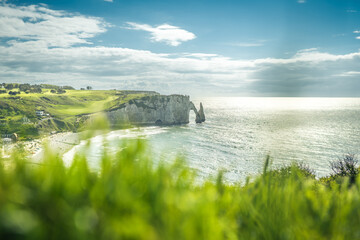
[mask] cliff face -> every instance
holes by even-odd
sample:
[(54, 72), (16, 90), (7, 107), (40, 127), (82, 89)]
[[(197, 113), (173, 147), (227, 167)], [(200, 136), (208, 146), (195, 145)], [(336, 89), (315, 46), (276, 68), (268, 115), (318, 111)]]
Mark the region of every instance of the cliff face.
[[(170, 95), (168, 96), (158, 95), (142, 97), (141, 99), (132, 100), (114, 110), (107, 112), (108, 119), (112, 125), (125, 125), (129, 124), (136, 125), (167, 125), (184, 124), (189, 123), (189, 111), (193, 109), (198, 119), (199, 112), (196, 109), (194, 105), (190, 100), (189, 96), (177, 95)], [(202, 119), (205, 120), (205, 115)]]

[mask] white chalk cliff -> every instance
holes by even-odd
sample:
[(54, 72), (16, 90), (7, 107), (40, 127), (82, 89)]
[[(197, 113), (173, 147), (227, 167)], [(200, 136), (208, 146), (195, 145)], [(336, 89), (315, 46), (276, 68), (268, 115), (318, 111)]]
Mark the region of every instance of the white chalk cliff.
[(172, 125), (189, 123), (189, 113), (191, 109), (196, 113), (196, 122), (200, 123), (205, 121), (205, 116), (202, 104), (200, 102), (200, 108), (199, 112), (191, 101), (189, 96), (179, 95), (171, 95), (167, 96), (161, 95), (154, 95), (148, 96), (139, 99), (131, 100), (129, 102), (107, 112), (107, 116), (111, 124), (115, 126), (119, 126), (128, 124), (135, 125)]

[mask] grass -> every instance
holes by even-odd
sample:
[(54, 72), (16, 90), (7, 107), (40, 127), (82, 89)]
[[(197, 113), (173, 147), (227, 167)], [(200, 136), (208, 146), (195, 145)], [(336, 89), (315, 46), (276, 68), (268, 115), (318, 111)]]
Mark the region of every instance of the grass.
[(268, 171), (268, 160), (265, 165), (263, 174), (243, 185), (239, 184), (229, 185), (223, 184), (221, 172), (215, 180), (209, 180), (200, 185), (195, 182), (195, 173), (189, 170), (181, 159), (174, 160), (172, 165), (161, 163), (154, 164), (153, 158), (146, 150), (146, 142), (135, 140), (119, 146), (119, 152), (113, 155), (104, 152), (100, 171), (95, 172), (88, 167), (86, 159), (78, 155), (70, 167), (66, 168), (61, 160), (49, 150), (46, 157), (40, 165), (29, 164), (20, 149), (15, 152), (11, 162), (0, 167), (0, 239), (197, 239), (215, 240), (228, 239), (360, 239), (360, 178), (350, 186), (345, 176), (342, 182), (330, 187), (318, 180), (304, 167), (295, 165), (272, 171)]
[(13, 99), (7, 94), (0, 94), (1, 102), (8, 104), (10, 108), (14, 108), (15, 115), (19, 112), (33, 116), (36, 109), (40, 109), (52, 114), (52, 115), (60, 118), (64, 115), (66, 116), (70, 115), (73, 116), (91, 113), (95, 111), (104, 111), (111, 107), (115, 104), (122, 101), (127, 101), (135, 98), (139, 98), (145, 96), (145, 94), (141, 94), (128, 92), (123, 94), (121, 91), (96, 91), (94, 90), (90, 91), (68, 90), (65, 94), (50, 93), (50, 91), (45, 91), (42, 93), (32, 93), (26, 94), (22, 92), (19, 96), (22, 99)]
[(106, 109), (106, 106), (116, 99), (116, 97), (114, 96), (105, 96), (105, 99), (101, 100), (91, 101), (87, 101), (70, 105), (61, 105), (56, 107), (56, 109), (52, 110), (53, 115), (60, 116), (64, 115), (67, 116), (73, 116), (87, 114), (93, 113), (100, 112)]
[[(146, 96), (146, 93), (133, 92), (129, 91), (101, 90), (68, 90), (63, 94), (51, 93), (49, 89), (43, 89), (43, 93), (31, 93), (27, 94), (23, 92), (15, 97), (8, 94), (0, 94), (0, 118), (6, 123), (0, 123), (0, 133), (27, 132), (22, 129), (29, 126), (22, 127), (22, 120), (25, 116), (34, 124), (34, 128), (39, 129), (44, 132), (59, 131), (74, 131), (78, 129), (83, 116), (109, 110), (114, 108), (133, 99), (137, 99)], [(40, 118), (36, 114), (36, 110), (43, 110), (50, 115), (44, 119), (50, 118), (56, 119), (53, 121), (39, 122)], [(30, 131), (37, 134), (22, 135), (23, 138), (28, 136), (35, 137), (41, 135), (35, 131)], [(17, 89), (12, 90), (17, 92)]]

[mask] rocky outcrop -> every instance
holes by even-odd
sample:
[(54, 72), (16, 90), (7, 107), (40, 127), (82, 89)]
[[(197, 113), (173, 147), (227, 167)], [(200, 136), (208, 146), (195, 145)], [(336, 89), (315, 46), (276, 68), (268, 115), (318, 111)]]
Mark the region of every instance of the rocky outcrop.
[(199, 112), (190, 100), (189, 96), (179, 95), (171, 95), (167, 96), (161, 95), (154, 95), (152, 96), (148, 96), (138, 99), (134, 99), (114, 109), (107, 112), (107, 116), (112, 126), (133, 125), (172, 125), (189, 123), (189, 114), (190, 110), (194, 111), (196, 115), (196, 122), (200, 123), (205, 121), (204, 111), (201, 103)]
[(190, 110), (193, 110), (196, 116), (195, 121), (197, 123), (201, 123), (205, 121), (205, 116), (203, 108), (202, 103), (200, 103), (200, 110), (198, 111), (195, 106), (191, 101), (190, 103)]
[(200, 108), (198, 114), (198, 116), (196, 122), (199, 123), (205, 122), (206, 118), (205, 120), (205, 116), (203, 106), (201, 102), (200, 103)]

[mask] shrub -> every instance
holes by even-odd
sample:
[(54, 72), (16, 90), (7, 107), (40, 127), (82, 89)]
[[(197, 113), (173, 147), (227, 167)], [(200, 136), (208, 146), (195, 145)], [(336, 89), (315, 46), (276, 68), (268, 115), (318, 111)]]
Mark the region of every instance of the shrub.
[(62, 86), (62, 89), (70, 90), (74, 90), (76, 89), (71, 86)]
[[(72, 163), (67, 168), (61, 159), (50, 151), (46, 151), (43, 163), (31, 164), (19, 148), (10, 161), (0, 163), (0, 239), (182, 239), (204, 239), (208, 240), (237, 239), (359, 239), (360, 209), (360, 181), (354, 183), (357, 187), (349, 189), (345, 188), (326, 188), (311, 177), (306, 177), (307, 170), (295, 164), (286, 169), (281, 169), (277, 172), (267, 171), (267, 163), (263, 175), (255, 178), (243, 185), (238, 184), (228, 185), (223, 182), (221, 172), (216, 181), (206, 180), (200, 183), (195, 180), (193, 172), (188, 169), (181, 160), (175, 160), (171, 165), (152, 161), (144, 142), (135, 140), (120, 146), (117, 154), (104, 153), (98, 170), (89, 168), (85, 156), (77, 155)], [(275, 177), (279, 172), (282, 177)]]
[(6, 84), (4, 84), (5, 89), (10, 90), (14, 89), (14, 85), (10, 83)]
[(16, 95), (21, 93), (18, 91), (9, 91), (8, 94), (11, 95), (15, 96)]
[(18, 130), (18, 132), (19, 136), (24, 137), (22, 136), (30, 137), (34, 137), (39, 136), (39, 133), (37, 128), (33, 125), (21, 125)]
[(34, 87), (30, 89), (30, 92), (35, 93), (42, 93), (42, 89), (38, 86), (36, 87)]
[(19, 86), (19, 90), (24, 92), (29, 91), (30, 91), (31, 87), (31, 85), (29, 84), (20, 84)]
[(331, 168), (333, 172), (332, 176), (331, 176), (333, 179), (339, 177), (349, 177), (350, 179), (350, 184), (356, 183), (355, 182), (356, 178), (359, 173), (359, 170), (357, 164), (358, 164), (358, 160), (356, 158), (354, 154), (348, 154), (344, 156), (344, 157), (330, 163)]
[(66, 90), (60, 88), (58, 89), (57, 90), (58, 95), (59, 94), (63, 94), (66, 93)]
[(269, 174), (273, 177), (281, 179), (282, 178), (287, 178), (291, 176), (295, 172), (306, 178), (316, 179), (315, 178), (315, 171), (312, 169), (307, 165), (301, 162), (294, 162), (289, 166), (285, 166), (275, 169), (270, 170), (268, 173)]
[(358, 161), (355, 156), (354, 154), (348, 154), (341, 158), (340, 158), (336, 161), (331, 162), (330, 165), (335, 175), (346, 176), (350, 176), (357, 175), (359, 171), (357, 168)]

